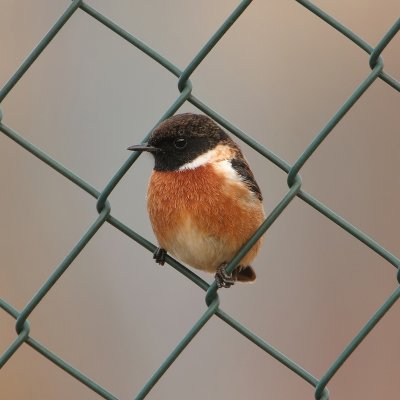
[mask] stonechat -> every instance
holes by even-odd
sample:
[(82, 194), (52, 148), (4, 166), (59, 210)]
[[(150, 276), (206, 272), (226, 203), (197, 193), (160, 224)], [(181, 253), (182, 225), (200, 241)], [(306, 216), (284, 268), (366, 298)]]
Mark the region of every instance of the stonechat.
[(232, 274), (227, 274), (225, 268), (228, 263), (262, 223), (265, 217), (262, 202), (262, 194), (252, 172), (239, 147), (222, 128), (207, 116), (189, 113), (172, 116), (160, 123), (151, 134), (146, 144), (131, 146), (127, 150), (151, 152), (154, 156), (155, 163), (148, 186), (147, 199), (147, 207), (153, 230), (160, 246), (154, 253), (154, 260), (163, 266), (167, 252), (192, 267), (214, 273), (218, 287), (230, 287), (235, 281), (250, 282), (257, 278), (251, 264), (260, 248), (262, 238), (258, 241), (243, 258)]

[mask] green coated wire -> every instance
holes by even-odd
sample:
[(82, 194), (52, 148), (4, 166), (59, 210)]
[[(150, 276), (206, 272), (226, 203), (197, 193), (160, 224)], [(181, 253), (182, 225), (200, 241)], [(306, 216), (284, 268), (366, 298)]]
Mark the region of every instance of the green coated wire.
[[(18, 334), (17, 338), (13, 342), (0, 357), (0, 370), (12, 356), (27, 339), (29, 336), (30, 330), (29, 323), (26, 321)], [(11, 315), (15, 317), (17, 314), (15, 310), (7, 303), (2, 299), (0, 297), (0, 307)]]
[(185, 336), (178, 344), (171, 353), (152, 376), (135, 398), (135, 400), (140, 400), (144, 399), (161, 377), (172, 364), (180, 354), (187, 346), (195, 336), (203, 327), (210, 319), (216, 311), (219, 305), (219, 299), (220, 298), (216, 297), (198, 321), (194, 324), (190, 330)]
[(78, 8), (80, 6), (81, 0), (74, 0), (70, 6), (66, 10), (49, 31), (25, 60), (13, 75), (12, 77), (4, 86), (0, 91), (0, 104), (7, 95), (12, 89), (42, 52), (65, 24)]
[(338, 370), (370, 332), (376, 325), (380, 320), (400, 297), (400, 286), (393, 293), (377, 311), (372, 317), (352, 340), (349, 344), (336, 360), (329, 368), (325, 374), (320, 380), (317, 386), (315, 394), (315, 399), (320, 400), (323, 392), (327, 384)]
[[(37, 341), (29, 336), (29, 324), (26, 322), (23, 330), (20, 334), (17, 339), (22, 335), (24, 335), (24, 339), (19, 343), (18, 347), (25, 342), (30, 346), (63, 370), (97, 393), (102, 397), (108, 400), (118, 400), (117, 398), (103, 388), (98, 384), (70, 365)], [(14, 318), (17, 319), (20, 315), (16, 309), (0, 298), (0, 308), (1, 308)], [(0, 368), (4, 365), (7, 360), (3, 362), (4, 355), (0, 360)]]
[(49, 291), (52, 287), (67, 269), (90, 240), (100, 228), (102, 226), (110, 212), (110, 207), (107, 205), (99, 215), (96, 220), (82, 237), (76, 245), (46, 281), (25, 307), (17, 318), (16, 329), (18, 333), (22, 330), (27, 318)]
[(186, 83), (191, 75), (194, 71), (228, 30), (237, 20), (245, 10), (250, 4), (253, 0), (245, 0), (240, 2), (236, 9), (234, 10), (220, 27), (211, 37), (200, 51), (196, 55), (186, 68), (182, 73), (178, 81), (178, 89), (182, 91)]
[[(159, 122), (176, 113), (185, 102), (189, 102), (254, 149), (287, 174), (289, 190), (268, 216), (261, 226), (228, 264), (226, 272), (231, 272), (259, 238), (263, 235), (289, 205), (296, 196), (302, 200), (370, 248), (398, 269), (397, 279), (400, 283), (400, 260), (382, 246), (304, 190), (299, 172), (304, 165), (356, 102), (378, 78), (400, 92), (400, 83), (384, 70), (382, 52), (400, 30), (399, 17), (374, 48), (353, 32), (331, 16), (307, 0), (296, 0), (299, 4), (313, 13), (369, 54), (369, 64), (372, 70), (316, 136), (295, 163), (291, 165), (245, 133), (195, 96), (190, 78), (193, 73), (250, 4), (251, 0), (241, 1), (238, 5), (199, 51), (183, 72), (166, 58), (83, 1), (74, 0), (49, 31), (32, 51), (17, 70), (0, 90), (0, 104), (64, 25), (80, 9), (159, 64), (178, 78), (179, 96), (160, 118)], [(118, 400), (115, 396), (31, 337), (29, 323), (27, 319), (105, 222), (110, 224), (148, 250), (153, 252), (156, 246), (138, 233), (111, 215), (111, 205), (108, 199), (113, 190), (139, 157), (139, 153), (132, 153), (101, 192), (2, 122), (3, 116), (0, 108), (0, 131), (26, 150), (96, 199), (96, 207), (99, 215), (78, 242), (23, 309), (19, 312), (4, 300), (0, 298), (0, 308), (16, 319), (17, 336), (0, 357), (1, 369), (23, 344), (29, 345), (39, 353), (102, 397), (108, 400)], [(357, 334), (320, 379), (316, 377), (255, 334), (221, 309), (216, 282), (209, 284), (171, 257), (167, 255), (166, 262), (205, 291), (206, 310), (141, 389), (134, 399), (144, 399), (163, 375), (209, 320), (215, 315), (253, 343), (314, 387), (316, 400), (329, 400), (329, 392), (326, 386), (335, 374), (400, 296), (400, 288), (396, 289)], [(151, 130), (144, 137), (143, 142), (148, 138)]]
[(291, 169), (288, 175), (288, 184), (291, 185), (295, 177), (299, 172), (302, 167), (333, 129), (347, 113), (350, 109), (378, 77), (383, 68), (383, 62), (378, 62), (370, 74), (356, 89), (340, 108), (328, 122), (321, 131), (314, 139), (294, 164)]
[[(299, 3), (320, 18), (349, 39), (362, 49), (372, 56), (372, 52), (376, 52), (374, 59), (370, 60), (370, 65), (373, 69), (383, 49), (390, 41), (399, 30), (400, 18), (395, 22), (392, 28), (388, 31), (382, 39), (380, 44), (379, 44), (374, 48), (353, 32), (338, 21), (308, 0), (295, 0)], [(381, 72), (380, 77), (383, 80), (399, 92), (400, 90), (400, 83), (395, 79), (385, 72)]]

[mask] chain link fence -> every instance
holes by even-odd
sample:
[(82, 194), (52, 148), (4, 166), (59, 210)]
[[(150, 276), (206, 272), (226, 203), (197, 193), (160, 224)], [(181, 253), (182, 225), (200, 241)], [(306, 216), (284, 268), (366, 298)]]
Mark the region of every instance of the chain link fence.
[[(101, 23), (110, 30), (161, 65), (177, 78), (179, 95), (158, 121), (164, 120), (174, 114), (187, 101), (265, 157), (265, 161), (272, 163), (287, 174), (288, 191), (278, 203), (254, 235), (228, 265), (227, 271), (231, 272), (245, 254), (278, 218), (296, 196), (375, 252), (399, 270), (400, 260), (394, 255), (310, 194), (302, 190), (301, 169), (339, 122), (367, 90), (378, 80), (382, 80), (395, 91), (400, 92), (400, 83), (384, 70), (382, 52), (400, 30), (400, 18), (392, 25), (374, 48), (360, 37), (309, 1), (301, 0), (297, 2), (338, 31), (367, 53), (371, 71), (336, 112), (316, 136), (292, 166), (228, 121), (192, 93), (191, 75), (251, 3), (247, 0), (240, 3), (183, 71), (178, 68), (167, 59), (83, 1), (75, 0), (70, 4), (62, 15), (29, 55), (0, 91), (0, 104), (66, 23), (78, 12), (83, 12)], [(87, 231), (23, 309), (18, 311), (5, 299), (0, 299), (0, 307), (16, 320), (16, 337), (0, 357), (0, 369), (24, 344), (29, 346), (102, 397), (109, 400), (117, 400), (116, 396), (65, 361), (31, 336), (28, 318), (78, 256), (104, 223), (110, 224), (151, 252), (157, 247), (147, 240), (122, 221), (113, 216), (108, 198), (125, 174), (139, 157), (138, 153), (132, 154), (115, 174), (103, 190), (98, 190), (16, 132), (0, 114), (0, 130), (12, 140), (89, 194), (95, 199), (98, 216)], [(321, 377), (315, 377), (307, 370), (262, 339), (221, 309), (216, 282), (210, 285), (190, 270), (168, 255), (166, 262), (205, 292), (206, 310), (136, 395), (135, 399), (144, 399), (162, 376), (212, 317), (216, 316), (256, 345), (269, 356), (274, 358), (315, 388), (315, 398), (319, 400), (329, 400), (328, 383), (343, 364), (398, 299), (400, 295), (400, 287), (393, 292), (346, 347)]]

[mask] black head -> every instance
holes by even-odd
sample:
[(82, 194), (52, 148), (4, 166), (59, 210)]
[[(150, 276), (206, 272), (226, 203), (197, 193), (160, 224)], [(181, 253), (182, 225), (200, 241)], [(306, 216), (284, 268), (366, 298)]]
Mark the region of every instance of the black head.
[(155, 159), (155, 170), (164, 171), (171, 171), (179, 169), (183, 165), (192, 161), (197, 157), (216, 147), (219, 144), (232, 144), (233, 143), (227, 134), (211, 119), (204, 115), (186, 113), (176, 115), (165, 120), (156, 127), (149, 138), (147, 145), (132, 146), (128, 148), (129, 150), (146, 151), (153, 152)]

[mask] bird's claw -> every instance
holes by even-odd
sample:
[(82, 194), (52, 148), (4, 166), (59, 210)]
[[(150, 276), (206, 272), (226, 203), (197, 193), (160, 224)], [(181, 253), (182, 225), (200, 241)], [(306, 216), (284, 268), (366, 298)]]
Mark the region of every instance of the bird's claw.
[(232, 275), (233, 274), (227, 274), (226, 269), (225, 269), (227, 265), (226, 263), (222, 263), (218, 268), (215, 275), (215, 279), (217, 284), (217, 287), (220, 288), (224, 287), (225, 288), (229, 288), (233, 285), (234, 285), (235, 281)]
[(160, 247), (159, 247), (154, 251), (153, 256), (153, 258), (157, 264), (164, 265), (165, 261), (165, 258), (167, 254), (167, 251), (164, 249)]

